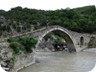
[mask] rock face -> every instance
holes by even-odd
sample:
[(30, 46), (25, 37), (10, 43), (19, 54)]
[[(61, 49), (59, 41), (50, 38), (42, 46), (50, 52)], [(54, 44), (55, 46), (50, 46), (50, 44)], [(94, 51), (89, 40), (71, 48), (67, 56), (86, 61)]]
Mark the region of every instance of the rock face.
[(12, 50), (13, 49), (9, 48), (9, 44), (7, 42), (3, 42), (1, 43), (0, 44), (0, 63), (3, 69), (4, 68), (6, 71), (15, 72), (22, 68), (32, 64), (35, 63), (34, 54), (35, 53), (28, 54), (24, 53), (26, 54), (22, 53), (18, 55), (14, 55)]
[[(33, 31), (34, 27), (35, 26), (25, 23), (27, 22), (22, 23), (14, 20), (5, 18), (4, 16), (0, 16), (0, 37), (6, 37), (14, 35), (21, 33), (30, 32), (28, 31)], [(29, 26), (28, 27), (28, 25), (29, 25)]]
[(96, 37), (91, 37), (88, 45), (88, 48), (96, 48)]
[(3, 43), (5, 42), (1, 43), (0, 44), (0, 48), (1, 46), (0, 51), (0, 63), (3, 68), (7, 71), (11, 70), (13, 67), (14, 63), (12, 59), (12, 52), (8, 47), (9, 44), (7, 42)]

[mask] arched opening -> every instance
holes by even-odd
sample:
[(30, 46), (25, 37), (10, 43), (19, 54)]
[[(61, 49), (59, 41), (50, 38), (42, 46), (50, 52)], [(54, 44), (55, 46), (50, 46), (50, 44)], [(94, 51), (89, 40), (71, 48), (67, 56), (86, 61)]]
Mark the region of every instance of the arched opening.
[[(56, 34), (58, 35), (64, 39), (64, 42), (63, 45), (66, 45), (69, 51), (69, 52), (76, 52), (76, 50), (74, 44), (71, 38), (67, 33), (65, 33), (64, 31), (61, 31), (61, 30), (54, 30), (47, 33), (46, 33), (46, 35), (43, 36), (41, 39), (41, 42), (38, 44), (38, 48), (41, 48), (44, 49), (44, 45), (46, 47), (46, 45), (45, 44), (46, 42), (44, 41), (44, 38), (46, 38), (46, 36), (53, 33), (53, 34)], [(48, 41), (50, 41), (50, 44), (52, 42), (52, 38), (49, 39)], [(48, 46), (51, 46), (51, 45), (48, 45)], [(39, 47), (39, 46), (41, 46)], [(51, 40), (51, 41), (50, 40)], [(43, 46), (43, 47), (42, 46)]]
[(80, 39), (80, 45), (81, 47), (84, 43), (84, 37), (81, 36)]

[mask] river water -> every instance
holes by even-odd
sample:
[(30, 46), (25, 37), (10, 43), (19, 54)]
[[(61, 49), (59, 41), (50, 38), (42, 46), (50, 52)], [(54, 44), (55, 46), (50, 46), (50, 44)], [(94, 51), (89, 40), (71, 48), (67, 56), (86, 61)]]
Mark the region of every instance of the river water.
[(36, 62), (38, 62), (30, 66), (20, 70), (20, 71), (17, 72), (88, 72), (93, 69), (96, 63), (96, 52), (92, 51), (93, 50), (89, 50), (87, 51), (86, 49), (85, 51), (76, 53), (59, 52), (38, 52), (35, 54)]

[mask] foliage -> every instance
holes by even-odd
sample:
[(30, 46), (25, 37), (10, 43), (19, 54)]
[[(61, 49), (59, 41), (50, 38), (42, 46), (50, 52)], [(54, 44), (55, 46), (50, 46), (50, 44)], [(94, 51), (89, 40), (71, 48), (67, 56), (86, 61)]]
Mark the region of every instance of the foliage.
[(29, 36), (25, 36), (21, 38), (20, 38), (19, 42), (20, 40), (20, 42), (24, 47), (27, 53), (28, 51), (28, 53), (32, 52), (32, 49), (31, 49), (33, 46), (34, 48), (37, 42), (38, 41), (33, 38), (34, 37)]
[(63, 38), (57, 35), (55, 35), (56, 39), (55, 38), (54, 44), (59, 45), (60, 45), (64, 42), (62, 40)]
[(34, 47), (34, 49), (37, 42), (37, 40), (30, 36), (22, 36), (24, 37), (18, 38), (19, 39), (13, 38), (11, 37), (7, 39), (7, 43), (8, 42), (11, 44), (9, 46), (12, 48), (15, 53), (16, 54), (17, 54), (21, 51), (26, 51), (27, 53), (31, 53), (32, 51), (32, 47)]
[(12, 42), (16, 42), (18, 40), (15, 38), (9, 37), (7, 40), (7, 42), (11, 43)]
[(55, 33), (51, 32), (44, 37), (45, 41), (46, 41), (50, 38), (51, 39), (53, 34)]
[(22, 45), (20, 43), (16, 42), (11, 42), (9, 46), (13, 49), (14, 53), (17, 54), (19, 53), (21, 48), (22, 48)]
[[(47, 11), (41, 10), (31, 9), (19, 7), (12, 8), (11, 10), (7, 11), (0, 10), (0, 16), (4, 16), (6, 19), (6, 23), (9, 23), (4, 26), (5, 27), (0, 26), (0, 32), (11, 29), (8, 26), (8, 29), (6, 29), (6, 25), (7, 25), (11, 24), (12, 26), (13, 27), (18, 31), (19, 24), (22, 24), (23, 28), (24, 29), (25, 29), (29, 30), (32, 24), (35, 28), (36, 29), (37, 29), (43, 26), (46, 26), (46, 23), (47, 19), (49, 21), (49, 25), (59, 25), (74, 31), (80, 32), (84, 32), (91, 33), (96, 32), (96, 9), (94, 5), (90, 6), (88, 6), (77, 8), (71, 9), (69, 8), (63, 9), (52, 11), (53, 10)], [(16, 21), (16, 23), (13, 22)]]

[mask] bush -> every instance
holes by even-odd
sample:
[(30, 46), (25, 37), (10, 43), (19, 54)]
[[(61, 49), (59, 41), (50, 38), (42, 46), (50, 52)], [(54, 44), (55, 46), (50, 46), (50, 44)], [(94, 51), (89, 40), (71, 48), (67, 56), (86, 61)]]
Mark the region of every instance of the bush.
[(62, 40), (63, 38), (57, 35), (56, 34), (56, 38), (54, 42), (56, 45), (60, 45), (64, 42)]
[(31, 53), (32, 51), (31, 47), (32, 48), (33, 46), (34, 48), (37, 42), (38, 41), (33, 38), (34, 37), (28, 36), (24, 36), (18, 39), (13, 38), (11, 37), (7, 39), (7, 42), (11, 43), (10, 44), (10, 46), (13, 50), (15, 54), (17, 54), (21, 51), (19, 50), (23, 50), (27, 52), (27, 53)]
[(11, 43), (12, 42), (16, 42), (17, 40), (15, 38), (9, 37), (7, 40), (7, 42)]
[(16, 42), (11, 42), (9, 46), (13, 49), (14, 53), (17, 54), (19, 53), (21, 48), (22, 48), (22, 45), (20, 43)]
[(24, 47), (27, 53), (31, 53), (32, 51), (32, 49), (30, 48), (34, 47), (35, 47), (35, 46), (37, 42), (38, 41), (33, 38), (34, 37), (28, 36), (23, 36), (25, 37), (20, 38), (20, 42)]

